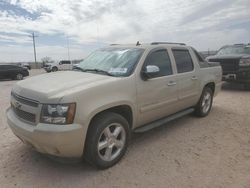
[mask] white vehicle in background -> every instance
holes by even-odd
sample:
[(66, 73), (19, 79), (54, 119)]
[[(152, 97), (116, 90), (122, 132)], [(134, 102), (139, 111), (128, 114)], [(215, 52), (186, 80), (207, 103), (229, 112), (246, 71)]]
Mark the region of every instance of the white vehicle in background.
[(44, 68), (47, 72), (55, 72), (61, 70), (72, 70), (73, 66), (72, 62), (68, 60), (60, 60), (62, 61), (51, 63), (47, 63)]

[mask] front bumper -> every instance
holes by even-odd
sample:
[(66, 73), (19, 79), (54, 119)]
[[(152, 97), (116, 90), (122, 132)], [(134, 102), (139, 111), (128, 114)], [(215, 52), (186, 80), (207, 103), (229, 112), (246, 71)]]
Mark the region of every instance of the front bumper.
[(16, 116), (11, 108), (6, 110), (7, 117), (7, 121), (13, 133), (22, 141), (27, 144), (32, 146), (36, 150), (39, 152), (51, 155), (62, 157), (80, 157), (83, 155), (84, 141), (84, 131), (83, 126), (79, 124), (61, 125), (55, 125), (39, 123), (37, 125), (33, 125), (26, 123), (22, 121)]
[(239, 71), (233, 74), (223, 74), (222, 80), (224, 81), (233, 82), (246, 83), (250, 83), (250, 71)]
[(50, 72), (51, 70), (51, 66), (47, 66), (49, 67), (44, 67), (45, 71)]

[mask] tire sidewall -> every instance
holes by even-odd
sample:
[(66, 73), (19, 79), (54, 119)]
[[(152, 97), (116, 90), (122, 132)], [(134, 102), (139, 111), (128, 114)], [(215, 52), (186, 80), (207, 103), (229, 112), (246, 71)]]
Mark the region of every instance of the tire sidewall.
[(58, 71), (58, 68), (57, 67), (53, 67), (51, 71), (54, 72)]
[[(206, 86), (203, 90), (201, 97), (198, 104), (196, 108), (196, 114), (201, 117), (204, 117), (208, 115), (211, 110), (213, 101), (213, 90), (212, 92), (211, 88), (207, 87)], [(202, 102), (204, 97), (207, 92), (210, 93), (211, 97), (211, 103), (209, 108), (207, 112), (204, 113), (203, 109), (202, 108)]]
[(20, 73), (19, 72), (16, 76), (17, 81), (18, 80), (22, 80), (23, 79), (23, 75)]
[[(118, 162), (122, 158), (126, 151), (130, 137), (129, 125), (125, 118), (124, 119), (121, 115), (114, 113), (103, 113), (100, 117), (96, 118), (90, 125), (91, 126), (87, 136), (86, 150), (87, 160), (96, 166), (101, 169), (104, 169), (112, 166)], [(112, 123), (118, 123), (122, 125), (124, 129), (126, 134), (126, 138), (124, 146), (120, 154), (114, 160), (110, 161), (105, 161), (100, 158), (97, 147), (99, 140), (100, 136), (105, 128)]]

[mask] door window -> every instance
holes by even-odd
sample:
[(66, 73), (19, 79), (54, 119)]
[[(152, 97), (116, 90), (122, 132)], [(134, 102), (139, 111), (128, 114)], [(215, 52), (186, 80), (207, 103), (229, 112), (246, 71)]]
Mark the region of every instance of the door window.
[(192, 49), (198, 61), (198, 63), (200, 67), (200, 68), (204, 68), (209, 67), (209, 65), (207, 61), (205, 60), (204, 59), (200, 54), (201, 53), (197, 52), (193, 47)]
[(177, 72), (180, 73), (189, 72), (193, 70), (194, 69), (193, 62), (188, 50), (179, 49), (176, 49), (172, 50), (175, 60), (177, 68)]
[(155, 74), (153, 78), (158, 77), (160, 77), (170, 75), (172, 74), (172, 68), (170, 59), (168, 54), (166, 50), (164, 49), (160, 50), (154, 51), (148, 55), (145, 62), (145, 66), (144, 68), (148, 65), (153, 65), (159, 67), (160, 71), (156, 74)]
[(61, 61), (62, 64), (70, 64), (70, 61)]

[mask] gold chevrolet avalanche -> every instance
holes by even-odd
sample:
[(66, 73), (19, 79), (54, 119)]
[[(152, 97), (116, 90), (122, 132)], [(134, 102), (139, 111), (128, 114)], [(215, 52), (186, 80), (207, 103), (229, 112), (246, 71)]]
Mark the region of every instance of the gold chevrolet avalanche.
[(143, 132), (164, 124), (174, 119), (190, 113), (203, 117), (208, 115), (212, 106), (213, 98), (221, 88), (222, 71), (218, 64), (205, 61), (194, 48), (181, 43), (154, 42), (150, 44), (122, 45), (113, 45), (95, 51), (79, 64), (76, 71), (63, 71), (35, 76), (16, 83), (11, 91), (11, 107), (6, 111), (8, 124), (15, 135), (25, 143), (31, 146), (41, 153), (62, 157), (83, 157), (89, 162), (99, 168), (107, 168), (118, 162), (125, 153), (131, 132)]

